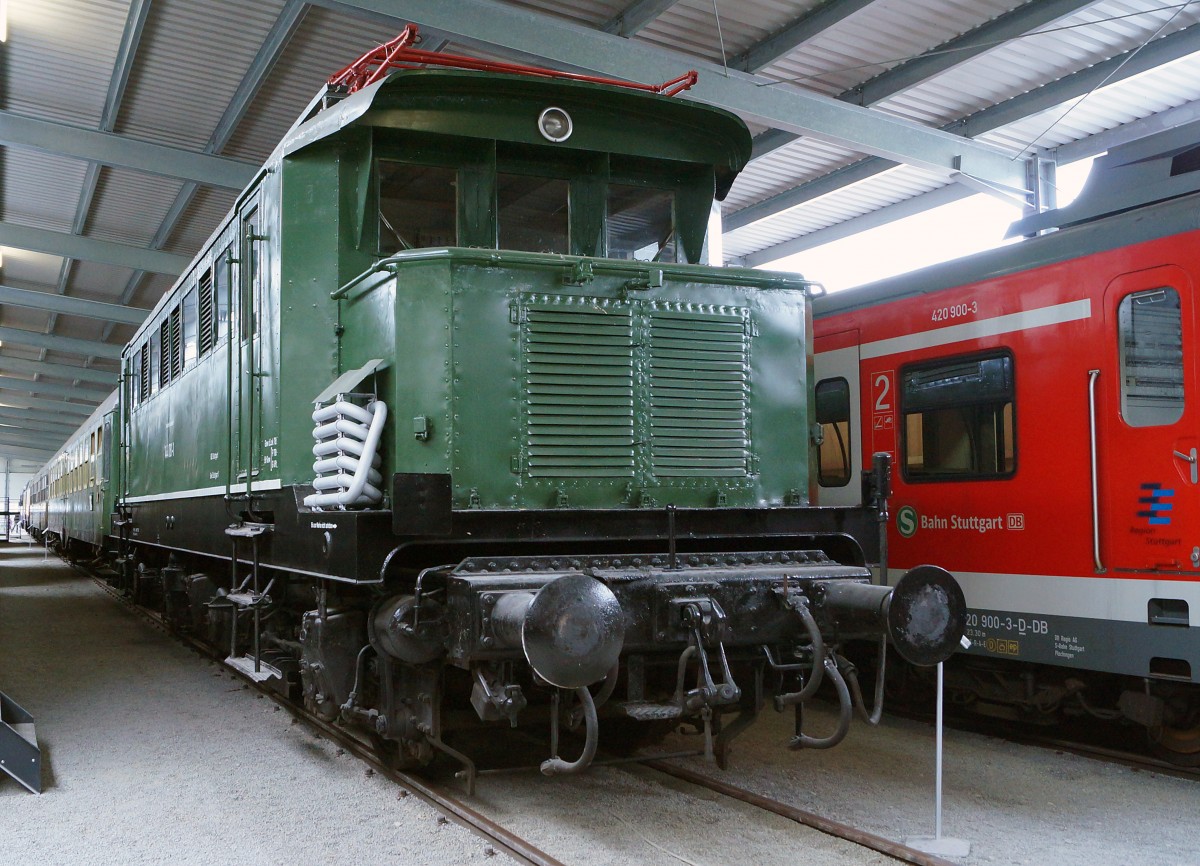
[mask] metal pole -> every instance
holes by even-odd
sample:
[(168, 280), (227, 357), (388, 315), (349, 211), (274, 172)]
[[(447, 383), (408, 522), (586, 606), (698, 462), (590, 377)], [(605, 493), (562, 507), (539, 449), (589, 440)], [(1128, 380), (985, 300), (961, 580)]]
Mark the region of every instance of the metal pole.
[(942, 837), (942, 801), (943, 761), (943, 713), (944, 701), (943, 697), (944, 669), (943, 663), (939, 662), (937, 666), (936, 736), (935, 785), (935, 839), (939, 841)]

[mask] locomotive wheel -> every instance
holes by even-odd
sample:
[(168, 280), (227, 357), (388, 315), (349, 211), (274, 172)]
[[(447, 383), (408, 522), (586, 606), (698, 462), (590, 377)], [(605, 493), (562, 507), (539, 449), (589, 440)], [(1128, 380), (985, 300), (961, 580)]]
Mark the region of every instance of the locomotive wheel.
[(1150, 733), (1151, 747), (1156, 756), (1178, 766), (1189, 767), (1200, 767), (1200, 724), (1190, 728), (1177, 728), (1166, 726)]

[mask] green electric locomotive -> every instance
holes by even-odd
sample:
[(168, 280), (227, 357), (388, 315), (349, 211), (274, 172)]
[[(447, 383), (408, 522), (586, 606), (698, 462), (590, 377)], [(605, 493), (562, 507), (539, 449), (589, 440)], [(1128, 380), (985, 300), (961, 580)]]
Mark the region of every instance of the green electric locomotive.
[(838, 645), (849, 638), (890, 639), (906, 657), (928, 664), (947, 656), (962, 635), (962, 596), (949, 574), (917, 568), (896, 590), (872, 584), (867, 562), (877, 559), (877, 514), (870, 509), (811, 508), (812, 450), (822, 428), (812, 403), (809, 283), (794, 275), (704, 265), (711, 212), (751, 154), (746, 125), (726, 111), (628, 86), (492, 64), (489, 69), (407, 68), (340, 95), (292, 129), (183, 276), (152, 313), (124, 352), (111, 485), (115, 492), (107, 543), (131, 592), (162, 604), (172, 622), (228, 647), (230, 664), (297, 694), (321, 716), (364, 727), (402, 762), (426, 762), (440, 749), (470, 764), (451, 744), (463, 726), (557, 722), (567, 712), (584, 722), (583, 756), (571, 762), (552, 754), (545, 772), (575, 772), (591, 761), (602, 720), (697, 726), (717, 753), (769, 701), (798, 708), (824, 679), (833, 682), (843, 708), (837, 732), (826, 739), (798, 733), (793, 746), (828, 746), (843, 735), (853, 706)]

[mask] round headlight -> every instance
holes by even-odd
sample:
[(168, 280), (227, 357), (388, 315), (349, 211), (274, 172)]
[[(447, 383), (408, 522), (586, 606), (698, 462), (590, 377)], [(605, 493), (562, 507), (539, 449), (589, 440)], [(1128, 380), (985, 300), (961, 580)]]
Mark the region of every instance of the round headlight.
[(570, 116), (565, 110), (555, 107), (549, 107), (540, 114), (538, 121), (539, 131), (543, 137), (552, 142), (561, 142), (569, 138), (573, 131), (573, 124)]

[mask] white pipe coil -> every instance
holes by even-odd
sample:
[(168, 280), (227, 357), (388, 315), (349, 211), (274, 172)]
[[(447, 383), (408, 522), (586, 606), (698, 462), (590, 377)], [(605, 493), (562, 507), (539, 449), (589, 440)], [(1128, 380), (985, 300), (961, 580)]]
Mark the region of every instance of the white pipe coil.
[(371, 412), (364, 408), (346, 401), (339, 401), (330, 405), (316, 409), (312, 414), (312, 420), (317, 424), (322, 424), (340, 416), (348, 417), (364, 425), (369, 425), (373, 417)]
[(312, 415), (315, 425), (314, 438), (318, 440), (313, 451), (318, 460), (313, 467), (318, 476), (314, 481), (314, 488), (320, 492), (305, 497), (304, 505), (314, 508), (341, 507), (368, 507), (382, 503), (383, 495), (379, 488), (382, 477), (377, 470), (381, 462), (378, 449), (387, 415), (386, 403), (374, 400), (366, 409), (342, 400), (329, 406), (316, 409)]
[[(363, 452), (363, 442), (349, 437), (339, 437), (317, 443), (313, 448), (313, 455), (318, 458), (324, 458), (343, 453), (347, 453), (360, 458)], [(382, 462), (380, 457), (377, 453), (372, 460), (372, 466), (377, 469)]]
[[(338, 455), (333, 457), (316, 461), (313, 465), (314, 474), (323, 475), (340, 471), (348, 473), (352, 475), (357, 471), (359, 464), (358, 460), (348, 455)], [(369, 468), (367, 483), (378, 487), (382, 480), (382, 475), (374, 468)]]

